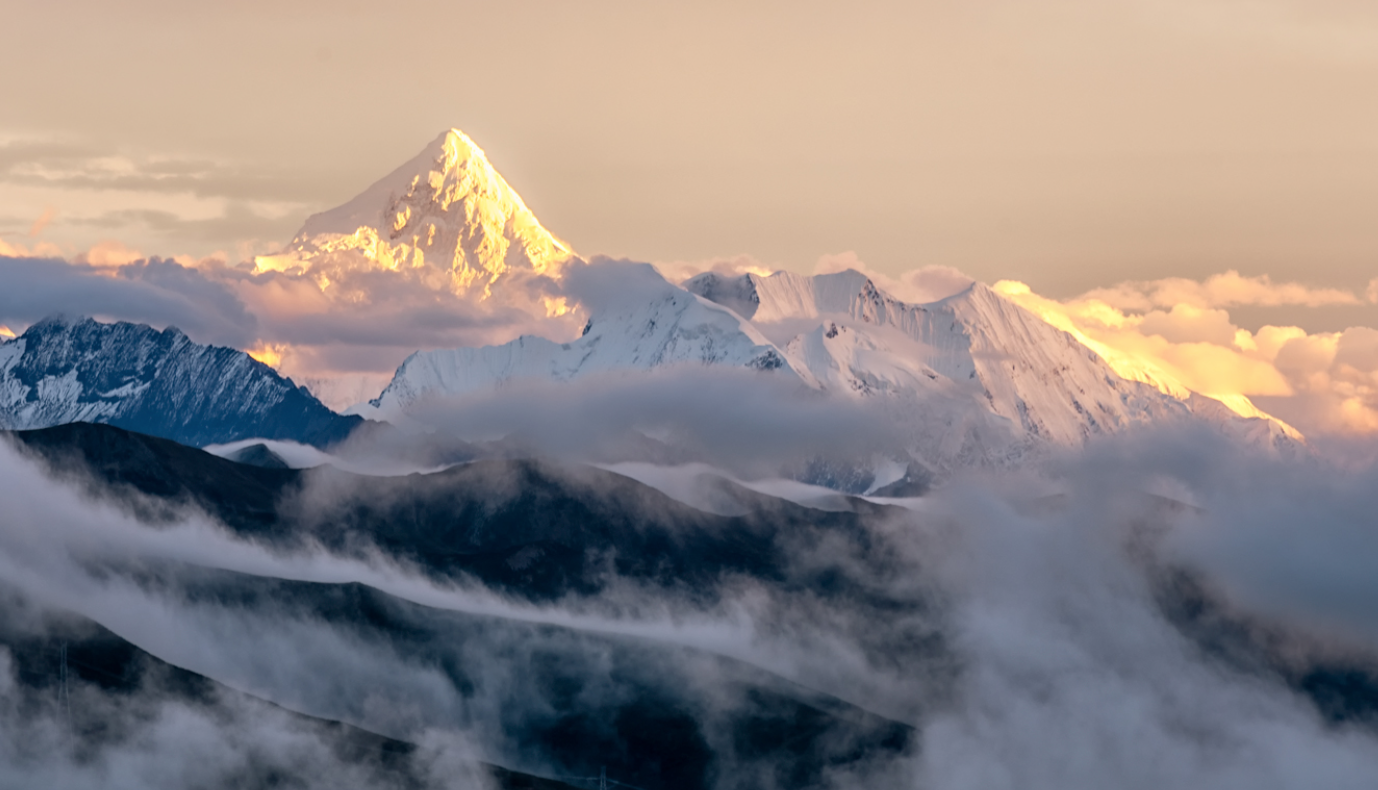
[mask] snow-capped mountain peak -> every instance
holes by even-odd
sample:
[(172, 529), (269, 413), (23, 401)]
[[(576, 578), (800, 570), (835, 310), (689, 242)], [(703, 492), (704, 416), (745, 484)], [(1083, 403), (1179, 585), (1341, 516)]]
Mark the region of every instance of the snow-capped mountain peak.
[(612, 269), (571, 269), (564, 282), (596, 286), (603, 303), (583, 300), (592, 315), (581, 337), (566, 343), (528, 336), (504, 345), (418, 352), (405, 361), (380, 397), (352, 411), (393, 421), (414, 413), (423, 400), (491, 391), (522, 380), (566, 381), (599, 371), (644, 371), (672, 364), (727, 365), (765, 370), (842, 397), (898, 396), (895, 404), (940, 427), (927, 439), (929, 451), (961, 457), (1016, 457), (1039, 442), (1073, 446), (1097, 434), (1114, 433), (1140, 424), (1198, 418), (1271, 441), (1278, 432), (1239, 417), (1216, 400), (1174, 397), (1145, 382), (1126, 379), (1091, 348), (984, 284), (974, 283), (947, 298), (915, 305), (895, 298), (862, 273), (851, 270), (811, 277), (782, 271), (771, 276), (699, 274), (676, 288), (645, 268), (612, 261)]
[(569, 246), (547, 231), (472, 139), (456, 128), (442, 134), (418, 155), (338, 208), (311, 216), (283, 252), (256, 258), (256, 270), (308, 270), (328, 286), (332, 271), (355, 269), (433, 269), (448, 274), (450, 289), (460, 292), (480, 287), (486, 294), (493, 284), (511, 272), (523, 271), (541, 275), (554, 275), (574, 256)]
[(757, 322), (776, 322), (789, 319), (812, 319), (831, 314), (850, 314), (858, 300), (870, 298), (879, 292), (865, 275), (849, 269), (837, 273), (809, 276), (781, 270), (768, 276), (749, 273), (734, 277), (707, 271), (682, 283), (686, 290), (733, 309), (745, 318)]
[(796, 375), (782, 353), (757, 329), (734, 312), (663, 281), (659, 289), (640, 283), (637, 291), (644, 299), (614, 299), (593, 313), (579, 338), (566, 343), (526, 335), (503, 345), (415, 352), (405, 360), (378, 398), (349, 410), (366, 416), (394, 419), (429, 397), (463, 395), (491, 390), (525, 379), (565, 381), (593, 373), (623, 370), (647, 370), (675, 364), (694, 364), (739, 366)]
[(227, 348), (198, 344), (173, 326), (160, 331), (146, 325), (121, 322), (108, 325), (91, 319), (54, 316), (30, 326), (20, 337), (0, 343), (0, 429), (23, 430), (81, 421), (106, 423), (195, 445), (219, 443), (250, 437), (289, 439), (305, 443), (326, 444), (343, 439), (361, 421), (335, 414), (305, 390), (245, 353)]
[[(750, 274), (732, 277), (706, 272), (683, 283), (686, 289), (738, 311), (779, 344), (802, 377), (826, 389), (861, 394), (911, 392), (943, 388), (950, 392), (965, 392), (1030, 436), (1065, 444), (1137, 424), (1201, 411), (1204, 417), (1219, 418), (1218, 410), (1193, 408), (1189, 392), (1162, 391), (1151, 382), (1127, 379), (1091, 348), (983, 284), (975, 282), (956, 294), (928, 304), (909, 304), (890, 295), (859, 271), (809, 276), (781, 271), (766, 277)], [(789, 338), (807, 323), (816, 323), (813, 329)]]

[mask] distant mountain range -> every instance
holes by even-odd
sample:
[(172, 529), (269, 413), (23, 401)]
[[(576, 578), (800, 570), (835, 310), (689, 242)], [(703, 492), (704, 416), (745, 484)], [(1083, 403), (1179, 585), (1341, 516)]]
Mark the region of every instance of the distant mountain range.
[(364, 421), (359, 417), (337, 415), (309, 392), (242, 351), (195, 343), (175, 327), (159, 331), (146, 325), (53, 317), (30, 326), (21, 336), (0, 344), (0, 428), (23, 430), (76, 422), (106, 423), (196, 446), (256, 437), (282, 439), (323, 446), (340, 441)]
[[(556, 299), (569, 335), (411, 353), (379, 396), (342, 415), (246, 352), (196, 343), (176, 328), (50, 316), (0, 346), (0, 696), (0, 778), (1, 786), (492, 787), (504, 790), (898, 787), (1057, 782), (1121, 772), (1130, 784), (1249, 784), (1238, 764), (1310, 774), (1364, 779), (1378, 726), (1378, 663), (1363, 630), (1364, 592), (1348, 566), (1309, 549), (1295, 568), (1274, 558), (1325, 534), (1328, 513), (1365, 514), (1364, 499), (1308, 470), (1339, 510), (1238, 503), (1304, 466), (1269, 471), (1241, 488), (1229, 466), (1198, 491), (1191, 478), (1220, 457), (1147, 442), (1148, 464), (1091, 458), (1030, 474), (973, 474), (947, 489), (929, 487), (959, 465), (1004, 464), (1147, 425), (1231, 433), (1259, 448), (1296, 448), (1302, 439), (1284, 425), (1200, 394), (1127, 378), (1079, 340), (977, 282), (928, 303), (904, 302), (863, 272), (697, 275), (677, 284), (649, 264), (583, 259), (545, 230), (467, 136), (455, 130), (345, 206), (312, 217), (285, 251), (256, 260), (260, 278), (310, 277), (325, 290), (341, 272), (368, 269), (365, 286), (406, 267), (472, 300)], [(625, 415), (630, 398), (608, 397), (611, 427), (591, 417), (571, 459), (540, 443), (590, 411), (581, 380), (669, 382), (671, 410), (704, 409), (711, 422), (739, 404), (702, 383), (724, 370), (738, 393), (769, 396), (740, 408), (749, 424), (797, 394), (845, 449), (760, 441), (782, 463), (730, 469)], [(469, 399), (515, 414), (519, 430), (467, 443), (425, 424), (434, 401)], [(1268, 585), (1259, 598), (1211, 558), (1240, 548)], [(508, 395), (536, 381), (554, 421)], [(378, 442), (337, 444), (374, 422), (395, 421)], [(1295, 545), (1276, 525), (1298, 521), (1308, 528)], [(1110, 755), (1106, 763), (1080, 759), (1088, 741)], [(1141, 770), (1152, 762), (1173, 764), (1161, 782)], [(746, 431), (728, 453), (747, 454), (757, 435)], [(1257, 760), (1284, 741), (1282, 763)], [(1340, 587), (1312, 584), (1333, 569)]]
[(583, 336), (566, 344), (528, 336), (500, 346), (419, 352), (405, 360), (381, 396), (357, 412), (391, 420), (428, 398), (470, 394), (528, 378), (563, 381), (610, 370), (643, 370), (683, 363), (750, 367), (788, 377), (808, 387), (850, 397), (944, 395), (957, 402), (973, 402), (1007, 421), (1017, 435), (1065, 444), (1151, 422), (1190, 416), (1191, 406), (1150, 386), (1121, 378), (1099, 357), (1069, 336), (980, 284), (930, 305), (911, 305), (893, 298), (857, 271), (809, 277), (786, 272), (728, 278), (708, 272), (677, 287), (664, 281), (659, 294), (645, 302), (594, 313)]
[[(348, 412), (395, 421), (430, 399), (479, 393), (529, 380), (566, 381), (601, 372), (646, 370), (680, 364), (746, 367), (774, 372), (811, 388), (846, 396), (944, 397), (951, 403), (972, 405), (995, 417), (1013, 440), (1069, 444), (1134, 426), (1195, 417), (1256, 440), (1285, 444), (1301, 437), (1275, 420), (1242, 417), (1204, 396), (1172, 392), (1125, 378), (1079, 341), (979, 283), (932, 304), (909, 304), (890, 295), (862, 273), (851, 271), (809, 277), (788, 272), (730, 277), (709, 271), (676, 285), (641, 267), (627, 265), (627, 297), (592, 307), (582, 337), (567, 341), (527, 335), (503, 345), (419, 351), (404, 361), (379, 397)], [(328, 276), (332, 267), (425, 268), (448, 272), (455, 289), (482, 285), (485, 294), (500, 291), (506, 278), (523, 271), (559, 278), (584, 262), (539, 223), (478, 147), (459, 130), (449, 130), (409, 162), (340, 208), (311, 217), (282, 254), (258, 259), (259, 268), (284, 268)]]
[[(640, 371), (685, 364), (750, 368), (847, 398), (896, 397), (926, 402), (939, 437), (927, 451), (966, 459), (1008, 455), (1011, 444), (1070, 444), (1141, 425), (1196, 418), (1265, 444), (1292, 444), (1301, 437), (1276, 420), (1244, 416), (1205, 396), (1127, 379), (1079, 341), (979, 283), (929, 305), (905, 303), (856, 270), (812, 276), (784, 272), (730, 276), (709, 272), (675, 285), (646, 264), (606, 263), (625, 272), (625, 291), (599, 304), (577, 305), (590, 313), (582, 336), (566, 341), (528, 335), (498, 346), (417, 351), (405, 360), (379, 397), (336, 415), (309, 393), (241, 352), (195, 344), (174, 328), (159, 332), (145, 326), (51, 319), (0, 346), (0, 427), (32, 428), (74, 421), (106, 422), (196, 445), (256, 437), (325, 444), (344, 438), (364, 418), (400, 421), (428, 400), (486, 392), (528, 380), (561, 382), (608, 371)], [(308, 274), (326, 287), (341, 270), (424, 269), (441, 287), (487, 299), (517, 277), (538, 277), (557, 284), (586, 263), (543, 227), (476, 145), (459, 130), (449, 130), (410, 161), (346, 204), (311, 217), (281, 254), (256, 258), (256, 269)], [(966, 438), (958, 412), (984, 415), (987, 438)]]

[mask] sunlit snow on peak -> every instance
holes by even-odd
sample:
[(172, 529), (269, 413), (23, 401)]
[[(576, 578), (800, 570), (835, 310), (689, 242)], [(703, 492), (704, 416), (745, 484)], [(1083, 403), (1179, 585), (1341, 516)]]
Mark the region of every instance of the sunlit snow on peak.
[[(1151, 385), (1163, 392), (1184, 401), (1189, 401), (1194, 393), (1175, 376), (1151, 358), (1122, 350), (1098, 341), (1080, 330), (1056, 304), (1034, 294), (1028, 285), (1019, 281), (1001, 280), (992, 287), (996, 292), (1034, 313), (1050, 324), (1070, 334), (1097, 354), (1122, 378)], [(1287, 436), (1297, 440), (1304, 440), (1302, 433), (1282, 420), (1261, 410), (1245, 394), (1205, 392), (1206, 396), (1222, 403), (1232, 412), (1242, 417), (1263, 419), (1274, 425)], [(1109, 323), (1117, 320), (1116, 313), (1103, 305), (1104, 322)]]
[(575, 257), (569, 246), (548, 232), (491, 164), (481, 148), (459, 129), (450, 129), (417, 156), (342, 206), (310, 217), (287, 248), (277, 254), (255, 258), (255, 271), (308, 271), (327, 289), (342, 271), (414, 270), (436, 288), (488, 297), (498, 280), (517, 273), (558, 278), (564, 264)]
[(277, 368), (281, 364), (286, 347), (280, 344), (261, 343), (251, 349), (246, 349), (246, 353), (255, 360), (271, 367)]

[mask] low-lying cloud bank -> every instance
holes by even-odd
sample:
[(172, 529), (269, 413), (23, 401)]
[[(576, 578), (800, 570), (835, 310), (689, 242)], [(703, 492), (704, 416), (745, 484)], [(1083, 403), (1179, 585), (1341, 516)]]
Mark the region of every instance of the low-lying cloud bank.
[(329, 404), (340, 409), (377, 395), (399, 363), (414, 350), (500, 343), (529, 332), (566, 339), (577, 336), (579, 315), (551, 316), (542, 307), (542, 298), (560, 290), (549, 279), (537, 277), (509, 284), (506, 292), (485, 300), (478, 294), (459, 295), (436, 284), (428, 271), (336, 271), (328, 284), (302, 273), (254, 272), (249, 265), (232, 265), (217, 259), (192, 260), (103, 258), (68, 261), (60, 258), (6, 257), (0, 248), (0, 277), (7, 285), (0, 302), (0, 324), (14, 333), (50, 314), (89, 315), (105, 321), (122, 320), (162, 327), (174, 324), (195, 341), (242, 349), (310, 387)]
[(150, 324), (159, 328), (175, 325), (199, 341), (239, 348), (252, 347), (259, 334), (258, 320), (234, 293), (202, 272), (171, 260), (156, 259), (142, 260), (112, 267), (57, 259), (0, 257), (0, 278), (7, 286), (0, 294), (0, 322), (14, 328), (30, 325), (57, 311), (72, 316), (85, 315)]
[[(514, 274), (491, 293), (457, 293), (438, 269), (331, 269), (329, 276), (254, 270), (250, 264), (233, 265), (219, 259), (147, 259), (114, 247), (90, 250), (71, 262), (55, 257), (0, 257), (0, 276), (8, 286), (0, 302), (0, 325), (15, 333), (53, 311), (179, 327), (195, 340), (243, 349), (309, 386), (331, 406), (342, 409), (377, 395), (401, 360), (415, 350), (500, 344), (527, 333), (562, 341), (574, 338), (591, 309), (656, 287), (636, 265), (610, 261), (575, 265), (561, 278)], [(1061, 301), (1042, 297), (1021, 282), (1001, 281), (995, 289), (1088, 344), (1127, 376), (1147, 380), (1175, 392), (1196, 391), (1237, 405), (1245, 398), (1314, 439), (1378, 433), (1378, 330), (1360, 325), (1336, 332), (1309, 332), (1297, 326), (1264, 326), (1252, 332), (1233, 323), (1228, 309), (1243, 306), (1290, 306), (1318, 309), (1374, 303), (1377, 285), (1364, 294), (1242, 275), (1231, 271), (1198, 281), (1183, 278), (1121, 283)], [(928, 267), (892, 276), (871, 270), (851, 252), (820, 258), (818, 273), (857, 268), (898, 298), (921, 303), (952, 295), (971, 280), (947, 267)], [(748, 256), (727, 259), (659, 264), (660, 274), (676, 283), (699, 271), (766, 273), (767, 267)], [(26, 250), (0, 248), (0, 256)]]
[(1128, 282), (1061, 301), (1039, 296), (1022, 283), (1002, 280), (995, 289), (1091, 346), (1127, 376), (1145, 377), (1169, 388), (1180, 387), (1223, 399), (1242, 394), (1310, 436), (1378, 433), (1378, 330), (1358, 325), (1339, 332), (1309, 332), (1297, 326), (1263, 326), (1253, 333), (1232, 323), (1227, 307), (1246, 305), (1318, 307), (1372, 302), (1373, 285), (1365, 297), (1340, 289), (1312, 288), (1296, 283), (1274, 283), (1267, 277), (1244, 277), (1232, 271), (1199, 282), (1178, 278), (1148, 282)]
[[(582, 634), (615, 634), (674, 649), (657, 655), (666, 677), (686, 678), (719, 696), (695, 715), (711, 716), (741, 702), (717, 665), (673, 652), (691, 646), (739, 659), (917, 728), (917, 749), (876, 755), (826, 773), (828, 786), (1070, 788), (1113, 787), (1367, 787), (1378, 770), (1378, 592), (1371, 561), (1378, 553), (1378, 466), (1337, 468), (1320, 461), (1261, 457), (1205, 433), (1159, 430), (1108, 439), (1016, 473), (984, 472), (958, 476), (912, 509), (877, 511), (865, 526), (884, 558), (848, 554), (846, 542), (797, 547), (791, 564), (828, 567), (855, 592), (840, 596), (741, 576), (723, 578), (713, 603), (629, 579), (593, 596), (537, 605), (471, 586), (443, 585), (379, 554), (343, 559), (317, 550), (285, 552), (239, 541), (192, 511), (157, 529), (139, 523), (119, 498), (97, 502), (79, 497), (7, 444), (0, 446), (0, 580), (42, 608), (82, 613), (162, 658), (294, 708), (402, 736), (429, 733), (483, 759), (522, 760), (522, 748), (493, 734), (541, 708), (544, 691), (499, 672), (478, 673), (480, 688), (456, 687), (444, 667), (409, 656), (373, 635), (255, 596), (213, 594), (220, 569), (261, 578), (357, 583), (443, 611), (572, 629), (567, 638), (497, 628), (465, 649), (474, 665), (509, 666), (531, 639), (589, 672), (589, 695), (611, 669), (590, 660)], [(189, 773), (210, 747), (177, 748), (205, 728), (149, 726), (136, 744), (112, 747), (103, 762), (153, 786)], [(79, 760), (68, 763), (57, 750), (50, 776), (71, 768), (78, 784), (100, 784)], [(23, 731), (5, 725), (0, 749), (19, 753)], [(261, 748), (288, 748), (294, 740), (274, 735)], [(734, 773), (723, 770), (711, 786), (734, 787)], [(174, 709), (154, 721), (187, 720)], [(328, 485), (315, 495), (339, 497)]]

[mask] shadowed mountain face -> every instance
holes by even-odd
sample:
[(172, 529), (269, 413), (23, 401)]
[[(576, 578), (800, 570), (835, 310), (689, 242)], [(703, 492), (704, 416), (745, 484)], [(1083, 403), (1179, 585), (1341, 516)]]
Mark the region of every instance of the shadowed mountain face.
[(78, 421), (107, 423), (197, 446), (254, 437), (291, 440), (323, 447), (341, 440), (363, 421), (359, 418), (338, 415), (305, 390), (240, 350), (197, 344), (175, 328), (158, 331), (144, 325), (49, 318), (30, 327), (22, 336), (0, 344), (0, 426), (11, 429), (34, 429)]
[[(922, 585), (927, 568), (894, 541), (893, 510), (852, 499), (849, 509), (827, 513), (721, 483), (719, 494), (739, 516), (709, 514), (606, 470), (530, 459), (473, 462), (430, 474), (368, 478), (326, 468), (302, 471), (237, 463), (174, 443), (102, 425), (79, 424), (11, 434), (19, 445), (101, 497), (116, 498), (146, 521), (167, 524), (194, 504), (235, 532), (285, 557), (313, 544), (354, 559), (380, 551), (437, 582), (498, 594), (466, 612), (425, 606), (364, 584), (309, 583), (191, 566), (170, 560), (106, 561), (95, 572), (119, 578), (171, 615), (164, 625), (177, 639), (154, 637), (139, 646), (188, 670), (308, 715), (350, 723), (410, 744), (438, 731), (468, 744), (482, 759), (546, 777), (608, 776), (646, 790), (681, 788), (891, 786), (888, 771), (928, 752), (919, 734), (930, 719), (957, 706), (969, 663), (941, 596)], [(1361, 655), (1306, 648), (1283, 629), (1245, 616), (1189, 570), (1146, 565), (1155, 611), (1213, 671), (1293, 694), (1336, 731), (1378, 733), (1378, 671)], [(854, 644), (865, 674), (898, 670), (927, 680), (918, 703), (887, 710), (890, 718), (797, 684), (767, 669), (655, 633), (629, 636), (588, 623), (610, 609), (664, 606), (678, 612), (722, 612), (746, 595), (781, 632), (840, 634)]]
[[(277, 649), (274, 659), (244, 658), (245, 646), (215, 644), (243, 661), (233, 680), (287, 706), (346, 721), (374, 722), (390, 735), (406, 740), (428, 729), (456, 729), (492, 761), (560, 776), (595, 776), (604, 765), (617, 779), (646, 788), (702, 788), (718, 786), (724, 771), (769, 776), (777, 786), (818, 787), (825, 772), (877, 757), (900, 757), (917, 746), (912, 729), (744, 664), (686, 647), (505, 618), (434, 609), (395, 598), (365, 586), (316, 584), (172, 567), (141, 569), (141, 585), (163, 597), (182, 601), (200, 619), (215, 620), (228, 611), (250, 623), (251, 640)], [(369, 700), (379, 695), (408, 704), (406, 720), (375, 717)], [(339, 644), (354, 646), (348, 654), (313, 651), (306, 633), (325, 628)], [(430, 695), (417, 698), (410, 678), (424, 679)], [(322, 679), (303, 686), (291, 676), (297, 671)], [(310, 666), (294, 665), (294, 655), (312, 655)]]
[[(866, 518), (882, 518), (890, 509), (854, 498), (851, 512), (826, 512), (765, 496), (722, 481), (723, 495), (731, 497), (745, 515), (730, 517), (700, 511), (622, 475), (595, 468), (528, 459), (475, 461), (432, 474), (391, 477), (360, 476), (325, 467), (308, 470), (277, 469), (233, 462), (177, 443), (101, 425), (75, 424), (14, 434), (24, 445), (56, 465), (88, 467), (102, 483), (126, 487), (166, 502), (192, 502), (241, 535), (293, 547), (309, 537), (341, 553), (356, 553), (375, 547), (416, 564), (438, 578), (473, 577), (491, 587), (531, 600), (549, 600), (568, 594), (594, 595), (619, 576), (690, 595), (710, 595), (718, 579), (735, 573), (763, 582), (865, 596), (836, 566), (814, 564), (806, 571), (793, 567), (792, 558), (827, 540), (837, 545), (836, 562), (861, 560), (878, 579), (897, 570), (884, 545), (862, 525)], [(143, 503), (146, 518), (159, 518), (161, 505)]]
[[(487, 760), (550, 776), (608, 775), (641, 788), (824, 787), (828, 775), (907, 756), (918, 747), (913, 729), (747, 664), (678, 644), (424, 607), (362, 585), (295, 582), (145, 560), (135, 566), (107, 565), (102, 571), (130, 579), (147, 595), (186, 610), (185, 624), (204, 651), (237, 658), (233, 669), (213, 658), (190, 668), (308, 714), (360, 724), (404, 741), (438, 729), (461, 730)], [(199, 506), (242, 536), (290, 552), (312, 539), (345, 556), (381, 549), (439, 580), (471, 580), (512, 598), (534, 602), (590, 600), (630, 584), (643, 595), (711, 607), (727, 600), (736, 579), (777, 591), (806, 590), (868, 616), (916, 615), (915, 605), (859, 583), (840, 564), (859, 560), (881, 577), (895, 570), (861, 520), (886, 510), (857, 501), (857, 512), (826, 513), (735, 488), (726, 491), (748, 515), (727, 518), (693, 509), (635, 481), (603, 470), (528, 460), (474, 462), (438, 473), (392, 478), (359, 477), (330, 469), (299, 471), (238, 464), (183, 445), (102, 425), (76, 424), (12, 435), (56, 469), (90, 470), (93, 493), (119, 497), (148, 522), (168, 521), (185, 505)], [(951, 667), (933, 633), (916, 633), (896, 656)], [(381, 687), (390, 701), (412, 705), (405, 721), (379, 716), (366, 702)], [(835, 564), (796, 561), (827, 541), (836, 545)], [(422, 697), (398, 678), (427, 677), (440, 684)], [(322, 653), (309, 639), (318, 632), (352, 648)], [(198, 626), (228, 617), (240, 624), (232, 633)], [(329, 678), (330, 694), (296, 678)]]
[[(211, 651), (262, 653), (263, 659), (226, 679), (254, 694), (237, 692), (200, 674), (168, 664), (96, 624), (73, 615), (35, 612), (10, 593), (0, 603), (7, 617), (0, 629), (0, 648), (7, 649), (15, 682), (8, 708), (50, 718), (88, 754), (128, 747), (170, 716), (204, 717), (233, 741), (243, 731), (264, 730), (264, 747), (200, 787), (316, 786), (297, 774), (302, 766), (279, 760), (268, 742), (289, 732), (312, 760), (323, 760), (367, 787), (450, 787), (430, 770), (435, 758), (415, 746), (427, 731), (454, 730), (489, 759), (567, 778), (597, 775), (602, 768), (625, 783), (648, 788), (710, 788), (727, 769), (755, 777), (747, 786), (817, 787), (824, 772), (884, 755), (900, 756), (916, 746), (913, 730), (735, 661), (647, 642), (582, 633), (563, 628), (436, 610), (402, 601), (361, 585), (308, 584), (170, 565), (137, 573), (140, 585), (204, 618), (232, 612), (255, 625), (245, 644), (203, 643)], [(359, 670), (359, 655), (317, 655), (310, 666), (266, 654), (296, 631), (327, 627), (344, 642), (356, 644), (365, 662), (397, 677), (443, 678), (429, 700), (398, 698), (391, 700), (412, 710), (407, 722), (382, 721), (392, 738), (336, 721), (370, 722), (369, 701), (380, 685), (394, 694), (408, 687)], [(470, 771), (490, 774), (501, 788), (559, 788), (565, 784), (475, 762)], [(285, 709), (259, 698), (281, 700)]]
[[(99, 775), (102, 760), (121, 751), (136, 753), (172, 720), (189, 730), (204, 728), (216, 739), (198, 766), (181, 769), (187, 787), (236, 788), (325, 787), (338, 780), (362, 788), (442, 788), (459, 779), (504, 790), (560, 790), (571, 785), (477, 762), (461, 765), (459, 774), (438, 775), (433, 756), (416, 745), (331, 720), (296, 713), (161, 660), (93, 622), (74, 614), (38, 610), (8, 587), (0, 590), (0, 649), (8, 659), (1, 727), (24, 726), (33, 736), (23, 753), (5, 755), (11, 776), (32, 769), (51, 777), (63, 775), (58, 763), (71, 762), (66, 780), (79, 786), (83, 773)], [(150, 759), (194, 762), (193, 754), (149, 754)], [(192, 750), (201, 745), (190, 735), (182, 747)]]

